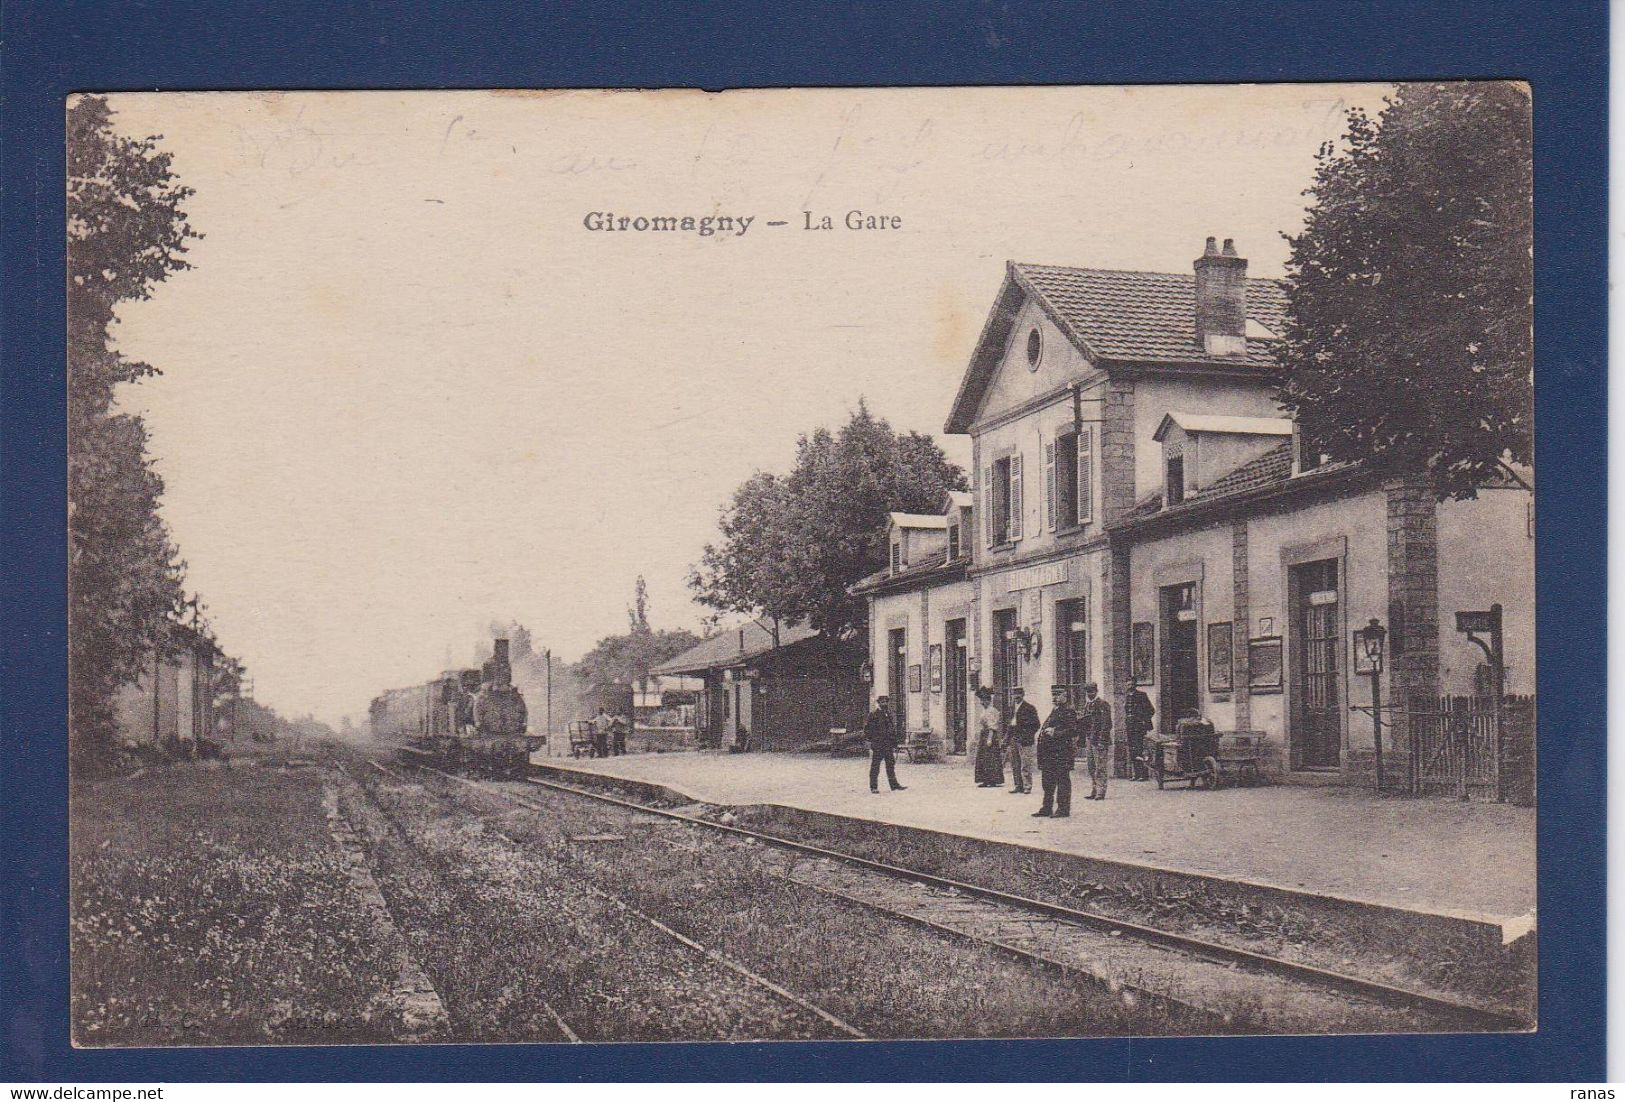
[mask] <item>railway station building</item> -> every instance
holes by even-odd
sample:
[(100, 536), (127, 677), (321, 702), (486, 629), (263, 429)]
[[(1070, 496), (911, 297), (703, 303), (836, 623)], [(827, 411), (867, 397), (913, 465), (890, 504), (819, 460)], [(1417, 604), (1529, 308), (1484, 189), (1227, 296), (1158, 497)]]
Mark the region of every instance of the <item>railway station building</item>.
[[(1455, 613), (1500, 610), (1508, 695), (1534, 693), (1533, 495), (1516, 480), (1484, 487), (1475, 500), (1438, 502), (1420, 482), (1379, 480), (1358, 464), (1331, 464), (1307, 453), (1275, 398), (1273, 345), (1283, 324), (1287, 293), (1278, 281), (1250, 278), (1232, 242), (1209, 240), (1190, 273), (1133, 272), (1010, 263), (949, 412), (945, 432), (970, 435), (975, 468), (972, 501), (944, 508), (942, 534), (919, 518), (891, 517), (889, 540), (911, 553), (853, 589), (870, 597), (871, 693), (888, 693), (911, 736), (929, 731), (955, 749), (974, 688), (986, 684), (1002, 702), (1016, 685), (1043, 708), (1053, 686), (1097, 682), (1120, 721), (1131, 682), (1150, 696), (1161, 733), (1195, 711), (1224, 731), (1259, 735), (1271, 776), (1295, 783), (1357, 783), (1370, 779), (1376, 755), (1367, 664), (1357, 633), (1376, 619), (1387, 643), (1376, 685), (1384, 706), (1384, 762), (1393, 777), (1425, 778), (1443, 756), (1459, 764), (1465, 751), (1445, 745), (1455, 700), (1483, 700), (1489, 692), (1485, 653), (1457, 627)], [(1532, 699), (1518, 746), (1510, 748), (1511, 724), (1489, 732), (1476, 712), (1468, 731), (1499, 742), (1478, 749), (1472, 784), (1487, 792), (1532, 782)]]
[(114, 719), (120, 741), (128, 747), (142, 746), (196, 748), (199, 738), (215, 738), (215, 677), (219, 650), (207, 637), (183, 624), (173, 623), (166, 627), (164, 640), (149, 653), (145, 670), (134, 681), (119, 688), (114, 699)]
[(721, 631), (651, 670), (653, 676), (697, 678), (696, 723), (701, 746), (737, 751), (796, 750), (828, 741), (834, 729), (860, 729), (866, 709), (865, 687), (859, 677), (864, 655), (858, 647), (823, 636), (805, 625), (778, 629), (753, 621)]

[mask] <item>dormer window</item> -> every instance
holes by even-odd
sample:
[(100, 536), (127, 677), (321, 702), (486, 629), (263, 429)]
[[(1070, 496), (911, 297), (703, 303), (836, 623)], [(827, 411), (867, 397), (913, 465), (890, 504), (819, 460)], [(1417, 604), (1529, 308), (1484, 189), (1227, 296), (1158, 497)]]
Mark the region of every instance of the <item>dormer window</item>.
[(1323, 465), (1327, 457), (1307, 443), (1298, 423), (1294, 421), (1292, 427), (1292, 438), (1294, 473), (1302, 473), (1313, 470)]
[(1166, 458), (1165, 504), (1169, 506), (1176, 505), (1183, 501), (1185, 494), (1184, 458), (1180, 455), (1173, 455)]
[(898, 573), (901, 569), (904, 562), (902, 551), (902, 544), (900, 539), (894, 539), (891, 544), (890, 549), (890, 568), (892, 573)]
[(947, 559), (951, 562), (960, 556), (962, 548), (961, 526), (957, 519), (949, 522), (947, 533)]

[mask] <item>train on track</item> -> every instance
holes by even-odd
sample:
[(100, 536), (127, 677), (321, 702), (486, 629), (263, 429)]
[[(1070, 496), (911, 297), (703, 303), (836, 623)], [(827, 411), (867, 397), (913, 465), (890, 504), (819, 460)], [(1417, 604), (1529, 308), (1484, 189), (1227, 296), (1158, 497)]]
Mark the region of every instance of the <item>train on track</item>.
[(492, 775), (515, 776), (527, 772), (530, 755), (545, 746), (545, 738), (528, 732), (528, 713), (522, 693), (513, 685), (508, 639), (496, 639), (493, 656), (478, 669), (453, 669), (426, 683), (386, 691), (370, 701), (369, 724), (373, 739), (412, 755), (429, 758), (450, 769)]

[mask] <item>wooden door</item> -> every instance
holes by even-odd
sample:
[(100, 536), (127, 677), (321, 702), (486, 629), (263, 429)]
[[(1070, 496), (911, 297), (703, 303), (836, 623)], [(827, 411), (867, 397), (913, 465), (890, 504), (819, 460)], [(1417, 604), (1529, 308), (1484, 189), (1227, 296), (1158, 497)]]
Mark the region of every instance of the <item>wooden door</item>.
[(1016, 625), (1016, 614), (1014, 609), (996, 610), (993, 615), (993, 686), (996, 704), (1007, 721), (1013, 712), (1010, 697), (1011, 690), (1020, 687), (1020, 661), (1017, 642), (1012, 638)]
[(954, 753), (966, 753), (968, 741), (968, 681), (966, 620), (956, 619), (946, 623), (944, 687), (949, 742)]
[(1323, 560), (1291, 568), (1290, 595), (1293, 605), (1293, 684), (1291, 695), (1291, 748), (1294, 768), (1307, 770), (1336, 769), (1341, 766), (1342, 712), (1340, 598), (1337, 560)]
[(896, 736), (901, 740), (907, 736), (907, 650), (905, 629), (895, 629), (889, 632), (888, 671), (888, 693)]
[(1195, 586), (1191, 583), (1164, 587), (1160, 590), (1162, 655), (1161, 700), (1158, 711), (1161, 731), (1170, 734), (1176, 732), (1178, 720), (1199, 712), (1198, 658), (1198, 626), (1195, 605)]

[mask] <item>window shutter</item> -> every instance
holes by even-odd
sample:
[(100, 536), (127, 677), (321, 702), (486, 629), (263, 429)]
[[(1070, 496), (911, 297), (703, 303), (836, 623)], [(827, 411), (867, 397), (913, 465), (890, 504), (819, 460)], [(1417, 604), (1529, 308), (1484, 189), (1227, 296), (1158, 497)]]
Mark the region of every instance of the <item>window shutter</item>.
[(1010, 457), (1009, 465), (1010, 475), (1009, 506), (1010, 513), (1009, 530), (1009, 539), (1013, 542), (1023, 538), (1024, 503), (1023, 482), (1023, 456), (1018, 453)]
[(1092, 429), (1082, 429), (1077, 436), (1075, 498), (1078, 524), (1086, 524), (1092, 522)]
[(1057, 471), (1056, 462), (1057, 456), (1056, 441), (1049, 441), (1044, 444), (1045, 512), (1048, 531), (1055, 531), (1057, 527), (1058, 509), (1057, 486)]
[(984, 469), (980, 499), (978, 503), (983, 513), (985, 542), (988, 547), (994, 546), (995, 521), (994, 516), (996, 509), (994, 483), (994, 467), (989, 466)]

